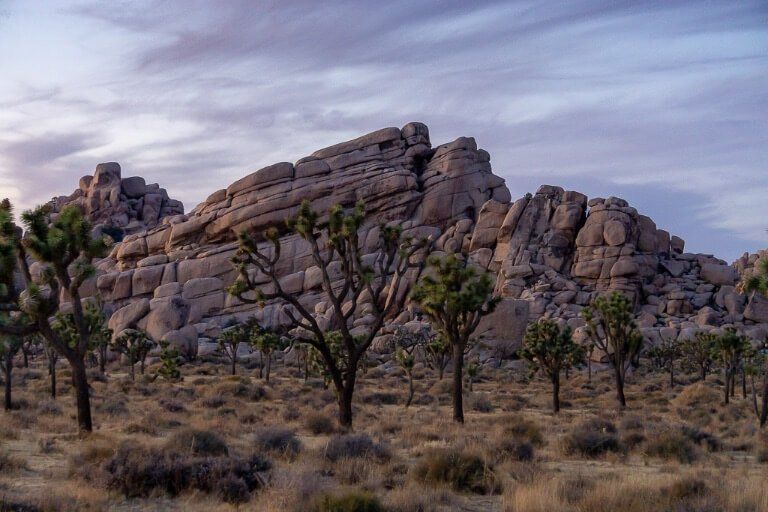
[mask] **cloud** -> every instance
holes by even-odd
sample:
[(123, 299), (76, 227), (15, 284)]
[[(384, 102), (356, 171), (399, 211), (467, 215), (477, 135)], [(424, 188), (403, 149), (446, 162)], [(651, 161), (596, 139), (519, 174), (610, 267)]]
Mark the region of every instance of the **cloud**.
[[(45, 185), (47, 195), (67, 193), (81, 174), (103, 160), (121, 160), (125, 174), (141, 174), (165, 187), (189, 207), (245, 173), (277, 161), (297, 159), (319, 148), (380, 128), (420, 120), (429, 124), (435, 144), (469, 134), (491, 153), (495, 171), (520, 195), (546, 181), (605, 195), (614, 186), (667, 228), (689, 239), (689, 244), (729, 257), (766, 245), (763, 200), (756, 194), (739, 192), (765, 189), (768, 152), (768, 31), (764, 24), (768, 9), (763, 1), (690, 3), (686, 1), (610, 2), (576, 0), (555, 5), (529, 1), (341, 1), (333, 3), (229, 0), (225, 2), (163, 0), (113, 3), (88, 2), (13, 20), (36, 19), (41, 27), (5, 23), (32, 42), (58, 36), (70, 60), (65, 76), (52, 76), (16, 61), (6, 62), (10, 79), (0, 85), (0, 107), (12, 115), (0, 120), (0, 139), (11, 146), (0, 172), (0, 186), (34, 168), (57, 177)], [(669, 201), (657, 201), (655, 190)]]

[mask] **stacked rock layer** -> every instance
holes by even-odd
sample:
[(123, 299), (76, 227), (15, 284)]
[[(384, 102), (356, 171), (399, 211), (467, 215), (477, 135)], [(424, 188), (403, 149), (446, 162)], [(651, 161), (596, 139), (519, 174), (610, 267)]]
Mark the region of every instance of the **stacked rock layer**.
[[(496, 275), (496, 292), (504, 298), (498, 310), (479, 327), (487, 346), (509, 346), (519, 342), (528, 322), (543, 316), (558, 318), (580, 332), (584, 326), (578, 312), (599, 293), (620, 289), (635, 298), (639, 322), (650, 340), (663, 336), (691, 336), (698, 329), (718, 329), (731, 324), (760, 339), (768, 333), (768, 305), (762, 298), (739, 294), (736, 287), (742, 273), (751, 272), (761, 255), (745, 256), (732, 266), (710, 255), (685, 253), (683, 240), (657, 227), (654, 222), (617, 197), (588, 199), (584, 194), (548, 185), (513, 202), (504, 180), (492, 173), (489, 153), (478, 148), (474, 139), (463, 137), (433, 148), (426, 125), (412, 122), (401, 128), (386, 128), (316, 152), (294, 163), (282, 162), (263, 168), (214, 193), (188, 214), (160, 188), (132, 178), (121, 180), (117, 164), (100, 164), (93, 179), (83, 179), (78, 192), (63, 202), (79, 202), (97, 224), (120, 226), (128, 234), (98, 266), (100, 274), (88, 284), (88, 294), (100, 297), (114, 312), (109, 323), (116, 333), (131, 326), (144, 329), (155, 339), (165, 338), (179, 344), (195, 344), (198, 338), (215, 338), (226, 321), (256, 316), (263, 324), (274, 326), (287, 321), (278, 303), (259, 307), (241, 303), (224, 292), (236, 277), (228, 259), (235, 253), (237, 234), (243, 230), (259, 232), (271, 226), (281, 230), (282, 255), (279, 265), (283, 286), (322, 317), (326, 314), (318, 267), (314, 267), (307, 243), (285, 231), (285, 219), (294, 215), (305, 198), (320, 213), (337, 203), (349, 208), (362, 199), (369, 214), (360, 237), (365, 253), (374, 252), (381, 223), (396, 223), (409, 235), (433, 237), (435, 251), (468, 253), (472, 263)], [(418, 316), (411, 304), (392, 323), (418, 327)], [(366, 330), (365, 307), (353, 321), (355, 329)], [(386, 347), (386, 333), (377, 347)]]

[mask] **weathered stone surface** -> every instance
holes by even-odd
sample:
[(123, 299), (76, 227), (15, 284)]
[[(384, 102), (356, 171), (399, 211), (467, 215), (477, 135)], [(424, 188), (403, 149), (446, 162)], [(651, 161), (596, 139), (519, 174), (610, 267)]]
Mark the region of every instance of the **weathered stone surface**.
[(113, 313), (108, 322), (108, 327), (115, 333), (119, 333), (128, 328), (134, 327), (139, 320), (149, 311), (150, 305), (149, 299), (143, 298), (135, 301), (119, 309)]
[(702, 265), (700, 274), (703, 279), (717, 286), (727, 285), (731, 286), (736, 284), (739, 278), (738, 271), (733, 267), (727, 265), (709, 264)]
[[(277, 273), (281, 285), (317, 314), (319, 324), (328, 326), (328, 302), (321, 292), (322, 273), (313, 260), (309, 244), (285, 232), (285, 219), (295, 214), (303, 199), (322, 215), (335, 203), (349, 209), (362, 199), (369, 215), (360, 233), (361, 251), (367, 264), (379, 241), (380, 224), (399, 225), (408, 236), (431, 236), (437, 253), (467, 253), (472, 264), (496, 277), (495, 292), (505, 299), (501, 307), (483, 326), (489, 345), (520, 339), (526, 323), (545, 315), (577, 330), (584, 328), (580, 310), (599, 294), (619, 290), (636, 300), (638, 320), (649, 337), (659, 337), (660, 329), (670, 329), (677, 336), (700, 328), (715, 329), (728, 324), (757, 334), (768, 321), (763, 298), (746, 299), (734, 286), (742, 276), (748, 275), (768, 252), (743, 256), (731, 267), (710, 255), (684, 253), (684, 240), (671, 235), (619, 197), (588, 199), (584, 194), (548, 184), (514, 201), (502, 178), (493, 175), (490, 156), (469, 136), (432, 148), (427, 126), (410, 122), (401, 129), (386, 128), (316, 152), (292, 164), (283, 162), (266, 167), (214, 193), (188, 214), (157, 184), (147, 184), (140, 178), (121, 178), (118, 164), (101, 164), (94, 176), (83, 178), (74, 194), (53, 199), (53, 217), (65, 204), (78, 204), (102, 231), (123, 239), (105, 259), (97, 263), (98, 275), (85, 289), (89, 295), (97, 293), (131, 323), (150, 330), (156, 340), (169, 333), (186, 346), (197, 340), (188, 327), (209, 338), (231, 318), (243, 320), (253, 315), (267, 326), (287, 323), (285, 308), (271, 300), (261, 308), (227, 296), (224, 290), (236, 277), (229, 260), (237, 248), (236, 237), (242, 229), (258, 233), (271, 226), (279, 230), (282, 251)], [(366, 303), (348, 325), (358, 333), (368, 328), (372, 306)], [(418, 308), (409, 302), (388, 324), (418, 322)], [(341, 285), (340, 264), (335, 260), (326, 266), (334, 286)], [(154, 296), (147, 311), (121, 310), (126, 305), (140, 304), (150, 295)], [(268, 291), (272, 285), (267, 277), (254, 272), (253, 278)], [(385, 344), (386, 332), (377, 341)]]

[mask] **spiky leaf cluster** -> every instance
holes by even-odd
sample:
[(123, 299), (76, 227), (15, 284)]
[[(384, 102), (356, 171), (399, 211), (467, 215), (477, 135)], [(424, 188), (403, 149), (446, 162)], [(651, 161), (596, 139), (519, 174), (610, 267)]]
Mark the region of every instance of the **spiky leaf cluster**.
[(531, 375), (542, 370), (547, 376), (552, 377), (569, 368), (583, 364), (585, 357), (585, 348), (574, 342), (571, 329), (568, 325), (562, 328), (554, 320), (543, 318), (536, 322), (529, 324), (524, 337), (522, 346), (518, 353), (522, 358), (527, 360), (531, 366)]

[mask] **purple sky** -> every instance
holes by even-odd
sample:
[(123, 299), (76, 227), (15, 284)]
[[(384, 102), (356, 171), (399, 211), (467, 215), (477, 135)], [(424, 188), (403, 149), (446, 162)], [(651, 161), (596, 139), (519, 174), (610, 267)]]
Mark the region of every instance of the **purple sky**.
[(189, 209), (215, 190), (260, 167), (278, 161), (293, 161), (319, 148), (386, 126), (401, 126), (413, 119), (429, 124), (434, 144), (469, 134), (491, 153), (494, 171), (505, 178), (515, 198), (547, 182), (582, 191), (591, 196), (619, 195), (687, 242), (688, 250), (715, 254), (728, 260), (768, 244), (768, 3), (744, 1), (467, 2), (463, 1), (245, 1), (69, 2), (0, 0), (0, 193), (26, 208), (74, 189), (80, 176), (92, 173), (97, 162), (119, 160), (124, 176), (141, 175), (164, 186)]

